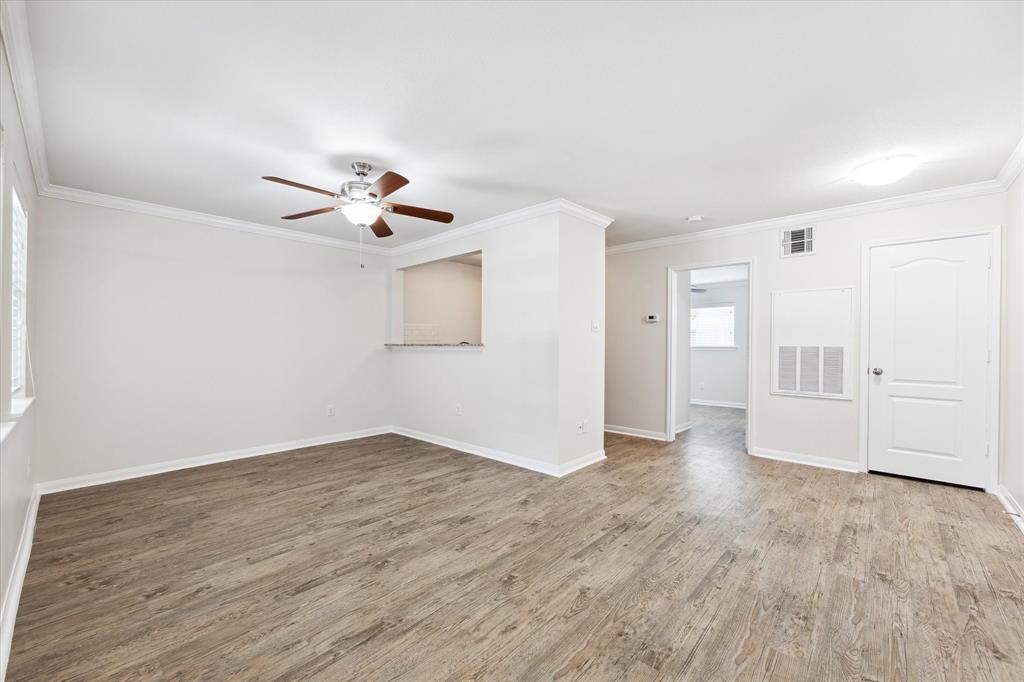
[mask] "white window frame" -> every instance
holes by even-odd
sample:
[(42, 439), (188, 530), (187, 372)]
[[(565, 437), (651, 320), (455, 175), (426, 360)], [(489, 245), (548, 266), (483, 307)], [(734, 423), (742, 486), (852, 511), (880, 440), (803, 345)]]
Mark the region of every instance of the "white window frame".
[[(734, 350), (737, 348), (736, 343), (736, 304), (723, 302), (691, 307), (690, 312), (690, 350)], [(697, 343), (694, 329), (695, 315), (699, 315), (698, 311), (712, 309), (729, 309), (732, 313), (732, 344), (717, 344)]]

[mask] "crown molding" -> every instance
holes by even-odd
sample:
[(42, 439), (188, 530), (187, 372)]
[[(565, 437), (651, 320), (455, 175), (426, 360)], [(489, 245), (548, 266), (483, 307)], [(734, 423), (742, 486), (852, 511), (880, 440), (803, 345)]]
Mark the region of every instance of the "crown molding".
[(1011, 186), (1024, 169), (1024, 135), (1022, 137), (1000, 170), (997, 176), (997, 180), (1005, 190), (1009, 190)]
[(579, 219), (589, 223), (602, 229), (606, 229), (614, 220), (614, 219), (570, 201), (563, 198), (555, 199), (558, 205), (558, 210), (562, 213)]
[(997, 194), (1006, 190), (998, 179), (944, 188), (827, 209), (768, 219), (690, 233), (616, 245), (606, 248), (606, 254), (611, 255), (651, 249), (776, 229), (798, 225), (845, 218), (945, 201)]
[[(357, 242), (312, 234), (284, 228), (266, 225), (130, 199), (57, 185), (47, 185), (39, 192), (41, 196), (170, 219), (206, 225), (213, 227), (306, 243), (359, 252), (360, 247)], [(393, 249), (372, 245), (363, 245), (362, 250), (366, 254), (389, 255)]]
[(15, 95), (37, 191), (50, 185), (38, 92), (24, 0), (4, 0), (0, 5), (0, 32), (10, 69)]
[[(354, 251), (361, 250), (357, 242), (256, 223), (74, 188), (50, 184), (39, 192), (40, 196), (198, 224), (225, 229)], [(387, 256), (402, 255), (502, 226), (546, 215), (561, 213), (578, 218), (604, 229), (612, 222), (610, 218), (563, 199), (556, 199), (476, 222), (407, 244), (393, 247), (365, 245), (361, 248), (364, 253)]]
[(602, 229), (606, 229), (613, 219), (562, 198), (558, 198), (550, 201), (505, 213), (443, 232), (439, 234), (406, 244), (393, 247), (389, 250), (390, 254), (396, 256), (410, 253), (503, 226), (543, 216), (560, 213), (580, 219)]

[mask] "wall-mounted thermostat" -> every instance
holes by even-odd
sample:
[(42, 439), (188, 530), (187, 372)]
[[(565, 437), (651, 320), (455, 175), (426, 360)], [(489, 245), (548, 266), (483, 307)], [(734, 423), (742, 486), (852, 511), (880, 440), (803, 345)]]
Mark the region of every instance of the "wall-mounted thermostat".
[(660, 318), (658, 314), (649, 314), (645, 316), (644, 321), (651, 324), (659, 322)]

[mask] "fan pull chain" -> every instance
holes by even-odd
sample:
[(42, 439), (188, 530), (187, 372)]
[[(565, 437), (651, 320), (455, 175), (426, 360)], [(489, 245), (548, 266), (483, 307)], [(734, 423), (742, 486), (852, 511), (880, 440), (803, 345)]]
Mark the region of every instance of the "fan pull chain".
[(363, 263), (363, 235), (365, 226), (361, 225), (359, 227), (359, 265), (361, 269), (364, 269), (365, 267)]

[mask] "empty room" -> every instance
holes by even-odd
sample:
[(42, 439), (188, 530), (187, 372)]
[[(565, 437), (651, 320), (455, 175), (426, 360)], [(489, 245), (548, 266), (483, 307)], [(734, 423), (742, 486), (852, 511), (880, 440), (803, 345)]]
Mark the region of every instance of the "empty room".
[(442, 2), (0, 0), (0, 682), (132, 680), (776, 680), (1024, 680), (1024, 1)]

